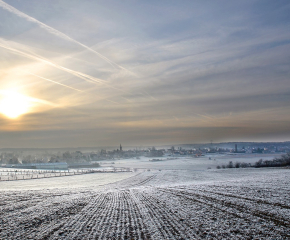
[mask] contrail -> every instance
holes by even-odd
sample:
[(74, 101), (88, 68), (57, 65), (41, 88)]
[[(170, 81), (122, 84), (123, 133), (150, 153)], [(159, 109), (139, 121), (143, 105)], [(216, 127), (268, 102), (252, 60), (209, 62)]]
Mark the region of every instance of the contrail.
[(54, 81), (50, 79), (46, 78), (43, 77), (32, 73), (27, 71), (24, 71), (27, 73), (34, 76), (50, 82), (66, 87), (80, 92), (85, 92), (76, 88), (74, 88), (70, 86)]
[(122, 105), (120, 103), (106, 99), (104, 99), (105, 101), (119, 105)]
[(0, 1), (0, 7), (22, 18), (24, 18), (29, 21), (35, 23), (41, 27), (42, 28), (46, 30), (50, 33), (64, 39), (72, 42), (83, 47), (84, 48), (96, 54), (102, 59), (109, 63), (110, 65), (114, 67), (116, 66), (121, 69), (131, 73), (135, 75), (134, 73), (121, 66), (114, 62), (109, 59), (98, 52), (87, 46), (81, 43), (65, 34), (49, 26), (30, 16), (22, 12), (3, 1), (1, 0)]
[(141, 94), (148, 97), (148, 96), (152, 99), (156, 101), (158, 101), (158, 99), (157, 99), (144, 90), (143, 89), (143, 93), (142, 91)]
[(14, 48), (9, 47), (4, 45), (0, 43), (0, 47), (1, 47), (21, 56), (27, 57), (28, 58), (39, 61), (51, 66), (69, 73), (73, 75), (86, 81), (94, 84), (98, 83), (112, 89), (128, 94), (129, 93), (125, 91), (118, 88), (113, 87), (105, 82), (105, 81), (91, 76), (83, 73), (66, 68), (56, 64), (43, 58), (39, 56), (34, 56), (34, 55), (23, 52)]
[(21, 51), (14, 48), (9, 47), (4, 45), (0, 43), (0, 47), (4, 48), (13, 52), (17, 54), (34, 60), (40, 61), (44, 63), (59, 69), (67, 72), (84, 80), (91, 83), (97, 83), (104, 84), (104, 80), (102, 80), (98, 79), (86, 74), (76, 71), (66, 68), (51, 62), (41, 57), (26, 53)]
[[(48, 79), (32, 73), (27, 71), (24, 71), (27, 73), (36, 77), (46, 80), (50, 82), (52, 82), (59, 85), (75, 90), (80, 92), (84, 92), (84, 91), (74, 88), (64, 84), (62, 84), (58, 82)], [(110, 100), (106, 99), (104, 99), (105, 101), (119, 105), (121, 105), (120, 103)]]
[(211, 120), (215, 120), (215, 118), (208, 116), (207, 116), (203, 114), (195, 113), (198, 115)]

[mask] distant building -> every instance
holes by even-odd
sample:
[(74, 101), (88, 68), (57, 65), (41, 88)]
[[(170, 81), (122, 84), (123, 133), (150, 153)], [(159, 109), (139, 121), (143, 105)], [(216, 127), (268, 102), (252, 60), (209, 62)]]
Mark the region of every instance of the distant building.
[(68, 169), (68, 164), (65, 162), (57, 162), (53, 163), (36, 163), (18, 164), (7, 164), (3, 167), (11, 168), (15, 168), (30, 169), (42, 169), (59, 170), (64, 170)]

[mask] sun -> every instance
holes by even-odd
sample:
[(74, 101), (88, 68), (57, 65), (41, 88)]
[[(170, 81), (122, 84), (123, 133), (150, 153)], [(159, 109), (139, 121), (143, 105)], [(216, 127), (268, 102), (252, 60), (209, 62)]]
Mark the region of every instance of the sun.
[(31, 105), (30, 98), (24, 95), (12, 90), (1, 90), (0, 93), (0, 113), (11, 119), (15, 119), (24, 114), (28, 113)]

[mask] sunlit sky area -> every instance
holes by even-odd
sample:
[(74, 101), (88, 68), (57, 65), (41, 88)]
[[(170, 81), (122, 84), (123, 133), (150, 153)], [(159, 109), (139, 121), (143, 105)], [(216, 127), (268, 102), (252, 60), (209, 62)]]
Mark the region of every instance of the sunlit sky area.
[(241, 1), (190, 1), (130, 1), (24, 0), (0, 0), (0, 147), (83, 147), (106, 146), (133, 146), (234, 141), (290, 141), (290, 1), (245, 0)]

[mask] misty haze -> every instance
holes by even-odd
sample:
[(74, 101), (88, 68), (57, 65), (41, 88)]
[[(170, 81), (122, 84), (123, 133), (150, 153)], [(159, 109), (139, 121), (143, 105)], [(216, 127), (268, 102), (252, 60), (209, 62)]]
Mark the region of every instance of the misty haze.
[(290, 87), (289, 83), (290, 75), (290, 2), (285, 0), (273, 1), (199, 1), (128, 1), (0, 0), (0, 239), (180, 239), (290, 239)]

